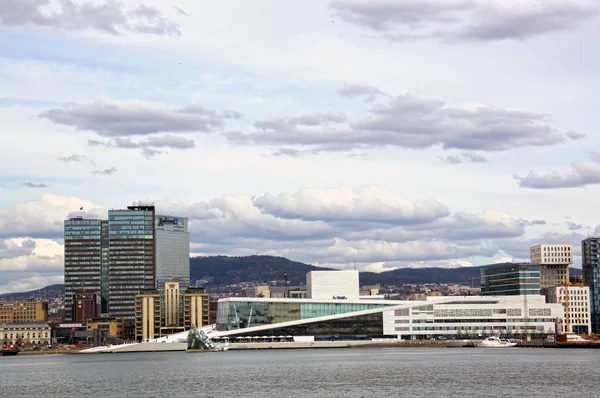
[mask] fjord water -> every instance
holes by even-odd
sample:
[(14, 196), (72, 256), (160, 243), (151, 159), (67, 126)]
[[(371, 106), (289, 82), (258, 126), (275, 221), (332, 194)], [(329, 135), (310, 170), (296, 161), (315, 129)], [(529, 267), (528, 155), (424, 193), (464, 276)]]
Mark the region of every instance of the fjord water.
[(221, 353), (153, 353), (0, 357), (0, 397), (70, 397), (93, 396), (188, 397), (192, 396), (219, 397), (374, 397), (378, 396), (427, 397), (545, 397), (598, 396), (600, 373), (600, 350), (535, 349), (401, 348), (357, 348), (343, 349), (232, 351)]

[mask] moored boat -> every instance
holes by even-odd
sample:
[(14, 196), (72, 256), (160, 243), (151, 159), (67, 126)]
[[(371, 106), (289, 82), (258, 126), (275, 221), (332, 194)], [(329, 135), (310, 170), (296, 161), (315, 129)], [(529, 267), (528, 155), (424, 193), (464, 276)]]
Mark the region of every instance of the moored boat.
[(512, 342), (509, 340), (500, 338), (495, 336), (491, 336), (486, 338), (483, 340), (477, 342), (476, 345), (477, 347), (492, 348), (502, 348), (513, 347), (517, 346), (517, 343)]
[(19, 350), (17, 349), (0, 349), (0, 356), (14, 356), (19, 354)]

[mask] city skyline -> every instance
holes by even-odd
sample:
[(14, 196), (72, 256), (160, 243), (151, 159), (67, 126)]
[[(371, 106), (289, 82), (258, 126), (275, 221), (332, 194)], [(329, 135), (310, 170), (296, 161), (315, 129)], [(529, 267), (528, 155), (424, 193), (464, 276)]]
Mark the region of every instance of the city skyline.
[[(107, 219), (109, 209), (120, 209), (140, 199), (155, 202), (156, 214), (185, 216), (190, 237), (190, 255), (234, 255), (271, 254), (322, 266), (377, 271), (403, 267), (482, 265), (509, 259), (528, 260), (530, 247), (540, 244), (573, 244), (573, 266), (581, 268), (581, 240), (600, 233), (600, 225), (592, 199), (600, 192), (600, 148), (597, 144), (598, 59), (594, 37), (600, 33), (600, 5), (593, 1), (504, 2), (498, 6), (478, 0), (461, 2), (435, 0), (420, 8), (413, 1), (313, 0), (295, 4), (266, 0), (259, 3), (180, 1), (173, 7), (157, 0), (109, 2), (72, 1), (80, 6), (66, 10), (55, 0), (47, 7), (10, 0), (0, 11), (0, 86), (0, 144), (5, 150), (0, 160), (0, 293), (34, 289), (63, 281), (63, 222), (72, 217)], [(12, 4), (27, 8), (18, 14), (9, 13)], [(109, 13), (98, 12), (101, 3)]]

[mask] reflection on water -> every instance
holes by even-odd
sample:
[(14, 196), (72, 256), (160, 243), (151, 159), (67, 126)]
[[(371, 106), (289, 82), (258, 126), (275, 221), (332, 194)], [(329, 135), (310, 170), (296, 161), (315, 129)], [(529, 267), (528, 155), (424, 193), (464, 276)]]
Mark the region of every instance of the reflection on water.
[(598, 395), (597, 381), (600, 377), (600, 350), (513, 349), (387, 348), (233, 351), (222, 353), (160, 353), (80, 355), (24, 356), (0, 358), (0, 397), (135, 396), (152, 397), (207, 396), (214, 397), (235, 396), (254, 397), (309, 396), (342, 397), (400, 396), (415, 397), (550, 397), (579, 395), (589, 397)]

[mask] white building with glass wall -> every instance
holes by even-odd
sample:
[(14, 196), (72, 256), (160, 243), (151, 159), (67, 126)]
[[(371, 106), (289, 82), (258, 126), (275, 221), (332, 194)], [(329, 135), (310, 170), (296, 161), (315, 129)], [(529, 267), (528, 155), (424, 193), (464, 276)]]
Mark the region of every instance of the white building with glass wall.
[[(378, 338), (392, 338), (415, 339), (443, 336), (456, 336), (475, 338), (487, 335), (498, 334), (519, 337), (535, 335), (542, 336), (554, 334), (557, 322), (563, 315), (562, 305), (557, 303), (547, 303), (543, 295), (496, 296), (464, 296), (429, 297), (422, 301), (377, 300), (360, 299), (349, 290), (353, 285), (358, 293), (358, 280), (356, 271), (328, 271), (320, 276), (321, 270), (306, 275), (310, 298), (305, 299), (232, 297), (219, 300), (215, 336), (310, 336), (317, 340), (360, 340)], [(335, 280), (329, 292), (325, 287), (328, 280)], [(311, 291), (314, 286), (319, 290)]]

